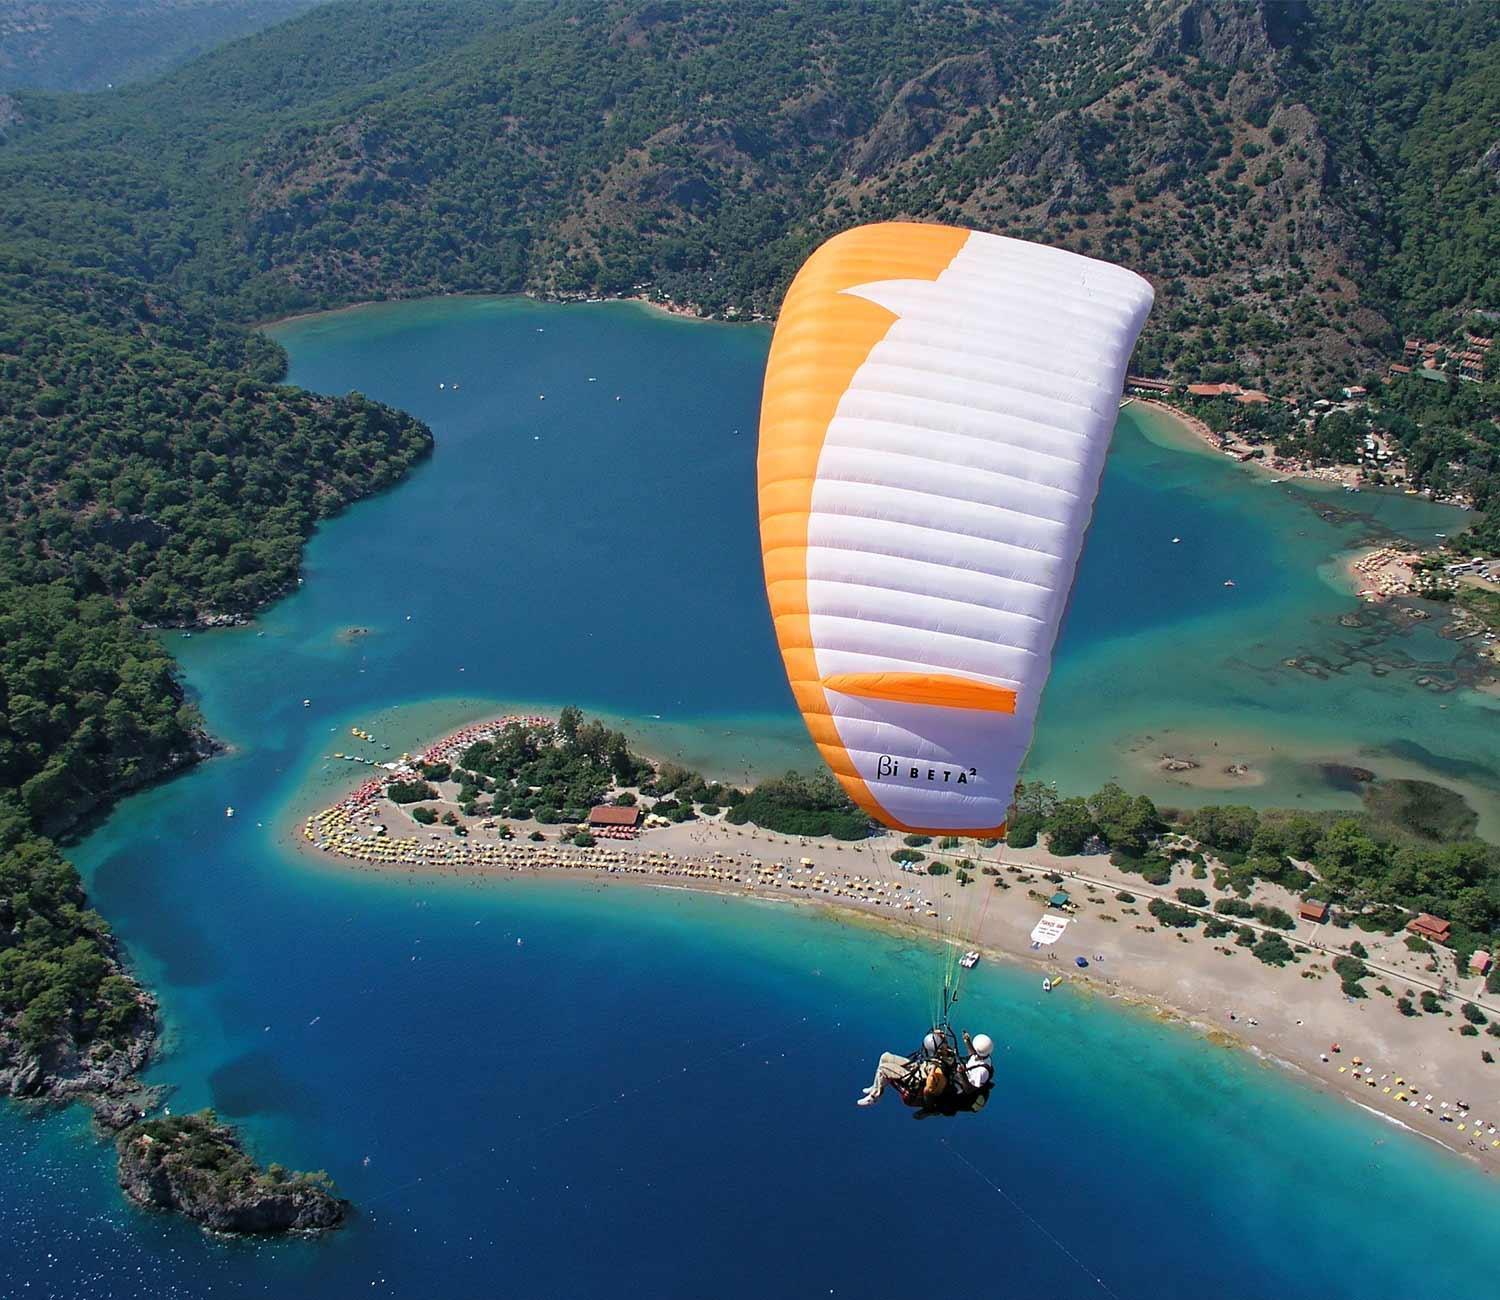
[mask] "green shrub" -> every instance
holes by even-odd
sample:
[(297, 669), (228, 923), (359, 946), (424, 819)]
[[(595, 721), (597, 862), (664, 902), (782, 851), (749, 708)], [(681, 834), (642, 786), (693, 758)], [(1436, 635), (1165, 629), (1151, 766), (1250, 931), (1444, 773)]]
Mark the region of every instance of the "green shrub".
[(1171, 867), (1164, 859), (1157, 857), (1148, 857), (1142, 860), (1141, 873), (1147, 883), (1158, 886), (1168, 884), (1171, 878)]
[(423, 800), (436, 798), (439, 794), (432, 786), (423, 781), (394, 781), (386, 787), (386, 794), (389, 799), (398, 804), (416, 803)]
[(1252, 953), (1259, 960), (1268, 965), (1283, 966), (1296, 958), (1291, 947), (1282, 936), (1273, 934), (1262, 937), (1252, 946)]
[(932, 843), (932, 837), (922, 834), (913, 833), (907, 835), (903, 838), (903, 842), (907, 847), (916, 848), (924, 847)]
[(1420, 996), (1420, 1004), (1424, 1012), (1435, 1014), (1442, 1011), (1442, 1005), (1435, 993), (1430, 990), (1424, 990)]
[(1021, 849), (1033, 847), (1037, 842), (1043, 824), (1040, 817), (1023, 815), (1017, 817), (1008, 828), (1006, 838), (1007, 845), (1012, 848)]
[(925, 860), (925, 855), (914, 849), (908, 848), (901, 848), (892, 852), (890, 856), (897, 864), (912, 865)]
[(1467, 1020), (1476, 1025), (1485, 1025), (1489, 1020), (1482, 1010), (1470, 1002), (1465, 1002), (1461, 1008), (1461, 1012)]
[(1196, 928), (1200, 919), (1196, 913), (1188, 909), (1162, 899), (1153, 899), (1148, 905), (1147, 911), (1162, 924), (1175, 928)]
[(1368, 967), (1358, 958), (1351, 955), (1341, 955), (1334, 958), (1332, 962), (1333, 969), (1346, 984), (1360, 980), (1369, 974)]
[(1282, 908), (1272, 905), (1260, 903), (1253, 906), (1253, 915), (1264, 924), (1281, 930), (1294, 930), (1296, 923), (1294, 918)]
[(433, 809), (423, 806), (418, 806), (411, 809), (411, 815), (414, 820), (423, 825), (431, 825), (436, 823), (439, 818)]
[(1192, 907), (1203, 908), (1208, 907), (1208, 899), (1206, 894), (1200, 889), (1193, 887), (1179, 887), (1176, 891), (1176, 896), (1182, 903)]

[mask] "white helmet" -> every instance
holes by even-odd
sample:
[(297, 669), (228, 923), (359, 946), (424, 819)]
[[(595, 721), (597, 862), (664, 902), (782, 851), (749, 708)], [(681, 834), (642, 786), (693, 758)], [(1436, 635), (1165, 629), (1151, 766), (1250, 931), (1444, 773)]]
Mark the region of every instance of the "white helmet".
[(934, 1055), (938, 1053), (940, 1046), (941, 1040), (936, 1032), (930, 1032), (923, 1038), (923, 1048), (930, 1055)]
[(980, 1033), (972, 1037), (971, 1041), (974, 1052), (980, 1056), (990, 1056), (993, 1050), (993, 1041), (987, 1034)]

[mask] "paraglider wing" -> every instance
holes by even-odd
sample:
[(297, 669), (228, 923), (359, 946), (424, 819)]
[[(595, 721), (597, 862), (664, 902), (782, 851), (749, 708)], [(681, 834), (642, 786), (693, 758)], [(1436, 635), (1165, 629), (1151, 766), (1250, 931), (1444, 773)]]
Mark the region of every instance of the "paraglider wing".
[(1101, 475), (1129, 357), (1154, 297), (1146, 280), (1123, 268), (1046, 246), (951, 227), (890, 223), (857, 228), (830, 239), (808, 259), (787, 294), (768, 359), (757, 460), (764, 571), (778, 641), (795, 698), (821, 754), (850, 796), (877, 820), (898, 830), (1000, 835), (1025, 753)]

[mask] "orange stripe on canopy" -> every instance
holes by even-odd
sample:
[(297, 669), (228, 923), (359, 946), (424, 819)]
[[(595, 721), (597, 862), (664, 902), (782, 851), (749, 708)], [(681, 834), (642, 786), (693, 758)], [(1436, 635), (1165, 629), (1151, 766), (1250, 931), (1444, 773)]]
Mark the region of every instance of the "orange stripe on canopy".
[(916, 704), (1014, 714), (1017, 698), (1015, 690), (979, 680), (948, 674), (902, 672), (833, 674), (822, 679), (824, 689), (856, 697)]

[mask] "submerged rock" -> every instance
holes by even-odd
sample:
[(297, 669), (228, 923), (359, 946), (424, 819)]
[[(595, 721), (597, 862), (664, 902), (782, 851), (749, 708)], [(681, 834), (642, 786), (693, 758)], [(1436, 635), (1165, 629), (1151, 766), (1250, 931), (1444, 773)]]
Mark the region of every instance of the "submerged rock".
[(1183, 772), (1197, 769), (1201, 764), (1192, 759), (1163, 754), (1157, 766), (1160, 770), (1170, 772)]
[(336, 1195), (326, 1175), (289, 1172), (274, 1164), (263, 1171), (244, 1150), (239, 1135), (208, 1110), (193, 1114), (143, 1121), (123, 1130), (117, 1138), (119, 1184), (129, 1199), (143, 1207), (176, 1211), (215, 1232), (250, 1235), (323, 1232), (340, 1226), (348, 1215), (349, 1203)]

